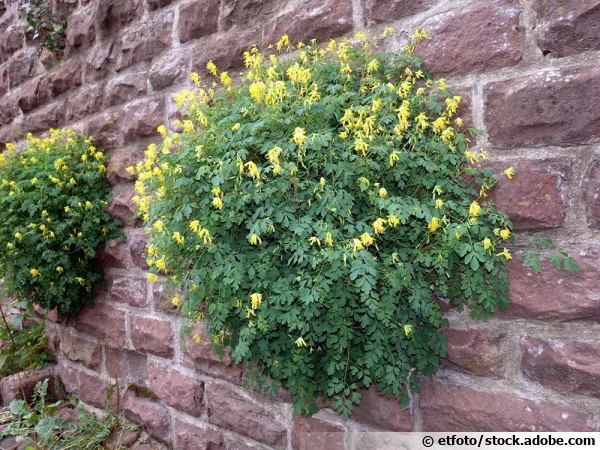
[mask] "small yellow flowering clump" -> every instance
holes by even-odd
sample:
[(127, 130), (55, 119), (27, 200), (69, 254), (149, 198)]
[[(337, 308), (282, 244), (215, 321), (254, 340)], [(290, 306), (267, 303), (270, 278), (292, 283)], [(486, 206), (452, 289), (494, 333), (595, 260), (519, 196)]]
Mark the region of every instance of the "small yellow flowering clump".
[(403, 329), (404, 327), (405, 336), (408, 337), (410, 333), (411, 333), (413, 329), (412, 325), (408, 324), (406, 325), (404, 325)]
[(254, 293), (250, 295), (251, 302), (251, 306), (252, 310), (255, 310), (259, 308), (262, 303), (262, 298), (263, 298), (262, 294), (258, 293)]
[(435, 203), (435, 208), (437, 209), (441, 209), (444, 205), (444, 201), (440, 199), (437, 199)]
[(314, 245), (318, 245), (318, 247), (321, 247), (321, 242), (317, 237), (313, 236), (309, 238), (309, 243), (311, 247)]
[(85, 279), (81, 277), (77, 277), (75, 278), (77, 282), (81, 285), (84, 285), (85, 283)]
[(469, 216), (472, 217), (476, 217), (479, 215), (481, 208), (479, 204), (475, 201), (473, 201), (469, 209)]
[(158, 220), (153, 225), (153, 226), (158, 232), (162, 233), (164, 229), (164, 226), (162, 221)]
[(158, 276), (155, 274), (150, 273), (150, 274), (147, 275), (147, 278), (148, 282), (152, 283), (156, 283), (154, 282), (158, 281)]
[(63, 267), (59, 266), (56, 269), (56, 270), (59, 274), (63, 274), (64, 272), (64, 271)]
[(360, 236), (360, 240), (362, 244), (366, 247), (368, 247), (372, 245), (375, 241), (374, 239), (369, 233), (365, 232), (364, 234)]
[(13, 236), (18, 240), (21, 241), (23, 238), (22, 234), (18, 232)]
[(489, 238), (485, 238), (483, 241), (484, 250), (487, 250), (491, 248), (492, 247), (492, 243), (490, 239)]
[(390, 214), (387, 218), (387, 223), (389, 227), (396, 228), (400, 223), (400, 221), (396, 215)]
[(180, 305), (180, 300), (178, 296), (174, 296), (171, 300), (170, 303), (175, 307), (179, 307)]
[(509, 239), (511, 234), (510, 230), (506, 229), (502, 229), (499, 234), (502, 240), (507, 240)]
[(39, 277), (40, 276), (40, 272), (36, 269), (34, 268), (30, 270), (30, 272), (31, 276), (35, 278), (35, 277)]
[(438, 230), (440, 225), (438, 224), (440, 223), (439, 218), (433, 216), (428, 226), (428, 230), (432, 233), (433, 233)]
[(496, 256), (504, 256), (507, 261), (513, 258), (512, 257), (512, 256), (507, 248), (504, 248), (503, 252), (497, 254)]
[(179, 232), (175, 232), (172, 236), (172, 237), (179, 245), (183, 245), (185, 243), (185, 239)]
[(292, 140), (297, 146), (302, 147), (306, 142), (306, 133), (304, 128), (296, 127), (293, 136)]
[(255, 246), (262, 245), (262, 241), (260, 237), (255, 233), (253, 233), (249, 240), (249, 242), (250, 244)]
[(511, 180), (515, 173), (514, 167), (510, 166), (512, 167), (510, 167), (504, 171), (504, 174)]
[(329, 247), (333, 247), (333, 243), (332, 234), (329, 232), (327, 232), (325, 240), (324, 239), (325, 244), (329, 246)]
[(386, 230), (385, 226), (384, 228), (385, 222), (382, 218), (378, 218), (372, 225), (374, 232), (376, 235), (381, 234), (383, 234)]
[(248, 170), (249, 174), (252, 178), (257, 180), (260, 179), (260, 174), (258, 168), (254, 162), (250, 161), (244, 164), (244, 166), (248, 168)]
[(364, 246), (360, 239), (355, 239), (357, 238), (353, 239), (353, 247), (352, 252), (355, 253), (358, 251), (363, 250), (364, 248)]
[(382, 187), (379, 191), (379, 196), (380, 198), (384, 198), (387, 197), (387, 193), (388, 194), (386, 189)]
[(295, 343), (297, 346), (298, 347), (307, 347), (307, 344), (303, 338), (304, 337), (299, 337), (295, 342)]
[(201, 345), (202, 340), (200, 335), (199, 334), (195, 334), (193, 337), (194, 342), (199, 345), (200, 343)]
[(216, 65), (211, 61), (213, 60), (209, 60), (207, 64), (207, 68), (210, 74), (214, 76), (217, 76), (217, 69)]

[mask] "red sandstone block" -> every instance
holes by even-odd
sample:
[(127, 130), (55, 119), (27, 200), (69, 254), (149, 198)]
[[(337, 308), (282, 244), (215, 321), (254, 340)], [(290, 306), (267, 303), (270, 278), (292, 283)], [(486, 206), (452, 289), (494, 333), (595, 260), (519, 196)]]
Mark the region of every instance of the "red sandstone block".
[(123, 409), (127, 418), (145, 426), (149, 434), (165, 441), (170, 441), (170, 417), (167, 408), (158, 402), (146, 397), (142, 395), (137, 395), (133, 390), (129, 390), (124, 394)]
[[(84, 402), (101, 409), (106, 409), (108, 401), (107, 394), (111, 386), (111, 383), (104, 381), (98, 376), (89, 374), (83, 371), (79, 371), (79, 387), (78, 398)], [(116, 407), (117, 401), (116, 391), (114, 391), (110, 399), (111, 408)]]
[(600, 66), (578, 69), (568, 69), (561, 71), (541, 71), (533, 75), (495, 83), (490, 83), (484, 88), (485, 104), (485, 121), (489, 140), (494, 147), (505, 147), (584, 144), (595, 138), (600, 138), (600, 103), (594, 100), (600, 95)]
[(565, 394), (576, 394), (600, 398), (600, 344), (578, 341), (567, 341), (527, 338), (523, 341), (523, 353), (522, 368), (525, 375), (530, 379), (550, 388)]
[(92, 115), (100, 111), (102, 106), (102, 101), (104, 90), (103, 85), (99, 84), (94, 85), (90, 84), (86, 84), (85, 88), (74, 94), (70, 95), (67, 101), (66, 122), (74, 122)]
[(151, 11), (167, 6), (173, 2), (173, 0), (147, 0), (148, 6)]
[(148, 266), (146, 262), (147, 256), (147, 245), (150, 241), (150, 237), (143, 233), (135, 233), (130, 236), (130, 245), (131, 259), (134, 265), (144, 270), (148, 270)]
[(99, 5), (96, 11), (96, 20), (100, 27), (107, 30), (111, 33), (138, 18), (143, 13), (144, 3), (142, 0), (103, 0), (97, 4)]
[(265, 21), (268, 17), (272, 17), (278, 10), (285, 6), (286, 2), (283, 0), (271, 0), (267, 2), (259, 0), (224, 0), (221, 15), (225, 29), (228, 29), (236, 25), (247, 28), (249, 24), (254, 24), (260, 21)]
[(8, 64), (8, 73), (10, 81), (10, 87), (11, 89), (34, 77), (43, 73), (44, 69), (37, 56), (35, 48), (27, 49), (11, 59)]
[(37, 110), (23, 119), (23, 128), (29, 132), (36, 133), (47, 132), (49, 128), (57, 128), (64, 124), (64, 120), (66, 107), (66, 103), (65, 99), (60, 101), (47, 105)]
[(129, 101), (145, 95), (147, 92), (147, 69), (143, 67), (139, 70), (118, 75), (107, 82), (105, 89), (105, 106), (108, 107), (125, 103)]
[(166, 358), (173, 358), (174, 354), (174, 336), (170, 320), (165, 320), (132, 316), (130, 316), (130, 322), (131, 338), (134, 346), (139, 352), (150, 353)]
[(254, 402), (226, 385), (209, 382), (206, 386), (209, 407), (208, 412), (208, 420), (211, 424), (228, 429), (277, 448), (286, 448), (287, 432), (285, 425), (276, 420), (272, 413), (265, 407)]
[(25, 114), (33, 110), (47, 101), (51, 98), (51, 95), (48, 80), (46, 76), (42, 76), (30, 81), (22, 86), (19, 92), (19, 96), (18, 105)]
[(165, 101), (162, 99), (147, 99), (134, 104), (127, 105), (124, 109), (122, 123), (123, 124), (122, 131), (125, 138), (126, 142), (131, 142), (140, 137), (157, 137), (158, 134), (156, 130), (158, 126), (164, 123), (165, 119)]
[(95, 5), (91, 5), (78, 11), (71, 16), (66, 29), (67, 54), (70, 54), (74, 52), (78, 49), (86, 49), (92, 46), (96, 39), (95, 23)]
[(56, 0), (56, 3), (54, 11), (58, 19), (63, 20), (67, 19), (70, 14), (77, 9), (78, 4), (78, 0)]
[(265, 27), (265, 43), (276, 43), (283, 35), (288, 34), (291, 44), (301, 41), (307, 43), (313, 38), (320, 42), (339, 37), (353, 30), (353, 8), (351, 0), (311, 0), (300, 4), (293, 10), (278, 17)]
[(88, 341), (66, 330), (60, 334), (60, 351), (63, 356), (71, 361), (79, 363), (97, 372), (100, 372), (102, 367), (102, 349), (101, 345)]
[(589, 174), (589, 176), (586, 193), (586, 206), (588, 219), (588, 223), (595, 228), (600, 228), (600, 159), (593, 164)]
[(600, 50), (600, 9), (600, 0), (534, 0), (533, 6), (537, 19), (535, 36), (539, 47), (543, 54), (558, 57), (568, 56), (586, 51)]
[(341, 426), (330, 423), (316, 417), (306, 418), (300, 416), (296, 416), (293, 421), (292, 432), (292, 448), (295, 450), (345, 450), (344, 439), (344, 430)]
[(219, 0), (194, 0), (180, 6), (179, 17), (179, 38), (182, 43), (208, 35), (217, 32), (219, 15)]
[(132, 383), (145, 384), (148, 378), (147, 371), (147, 355), (127, 350), (119, 350), (106, 348), (106, 369), (109, 375), (113, 379), (118, 378)]
[(439, 381), (423, 380), (420, 403), (423, 420), (423, 431), (456, 432), (529, 431), (545, 432), (562, 431), (593, 431), (587, 424), (587, 415), (583, 412), (537, 400), (533, 400), (502, 392), (483, 392), (464, 387), (445, 385)]
[(148, 366), (148, 378), (152, 391), (163, 401), (168, 405), (194, 416), (200, 417), (204, 410), (204, 383), (188, 376), (176, 369), (173, 369), (168, 366), (151, 363)]
[(112, 42), (102, 42), (87, 51), (83, 54), (85, 70), (84, 76), (85, 82), (95, 81), (103, 78), (107, 75), (109, 67), (113, 66), (117, 57), (115, 44)]
[[(10, 26), (6, 28), (4, 32), (0, 37), (0, 52), (7, 57), (14, 53), (23, 47), (25, 42), (24, 23), (17, 22)], [(0, 56), (0, 62), (2, 59)]]
[(210, 450), (214, 449), (217, 450), (224, 449), (225, 446), (222, 434), (205, 426), (201, 427), (189, 424), (177, 419), (174, 425), (174, 434), (176, 437), (176, 448), (179, 450), (196, 450), (203, 449)]
[(117, 348), (121, 348), (125, 346), (125, 313), (107, 304), (98, 303), (92, 308), (85, 308), (77, 317), (73, 325), (76, 330), (90, 335), (95, 337), (100, 341), (110, 346)]
[(600, 269), (597, 264), (600, 257), (600, 249), (593, 247), (572, 247), (566, 249), (580, 267), (580, 271), (575, 275), (571, 273), (555, 269), (553, 265), (545, 261), (542, 266), (542, 272), (536, 275), (522, 265), (522, 261), (515, 259), (508, 263), (509, 273), (511, 303), (507, 312), (500, 313), (500, 317), (511, 318), (523, 318), (557, 322), (586, 321), (598, 321), (600, 317), (600, 298), (598, 294), (598, 280), (600, 276)]
[(0, 380), (0, 396), (3, 406), (8, 406), (14, 399), (23, 399), (23, 392), (25, 396), (25, 400), (29, 402), (32, 398), (36, 384), (48, 378), (48, 395), (55, 398), (57, 397), (54, 369), (54, 367), (47, 367), (40, 370), (25, 371), (5, 377)]
[(94, 137), (96, 146), (106, 150), (118, 146), (122, 141), (122, 137), (120, 132), (121, 112), (119, 111), (111, 111), (95, 117), (88, 122), (86, 134)]
[(366, 21), (378, 23), (392, 21), (416, 14), (432, 7), (439, 0), (417, 0), (408, 2), (381, 0), (366, 0), (364, 8)]
[(407, 432), (413, 430), (413, 421), (409, 410), (401, 410), (396, 399), (387, 397), (379, 394), (374, 386), (366, 390), (360, 391), (361, 397), (361, 403), (353, 408), (352, 419), (375, 427), (382, 430), (388, 431)]
[(116, 185), (112, 191), (113, 200), (109, 205), (107, 209), (108, 213), (113, 217), (121, 221), (123, 225), (128, 227), (141, 226), (141, 220), (133, 218), (135, 213), (136, 213), (138, 208), (136, 204), (132, 201), (132, 197), (137, 196), (133, 185)]
[[(498, 210), (507, 213), (511, 219), (515, 231), (554, 228), (563, 226), (567, 208), (567, 199), (564, 190), (565, 183), (569, 181), (571, 173), (571, 161), (564, 159), (551, 159), (553, 160), (530, 161), (514, 161), (486, 164), (485, 168), (493, 169), (496, 177), (499, 181), (497, 185), (490, 193), (490, 199), (496, 202)], [(515, 173), (511, 180), (502, 172), (510, 166), (514, 167)]]
[(478, 375), (502, 375), (505, 369), (504, 364), (506, 357), (505, 347), (506, 333), (483, 330), (465, 330), (449, 329), (443, 332), (448, 338), (448, 344), (446, 360), (466, 372)]
[(147, 281), (144, 279), (135, 278), (130, 276), (116, 275), (108, 275), (109, 292), (112, 300), (138, 308), (145, 308), (147, 305)]
[(49, 80), (52, 96), (57, 96), (69, 90), (75, 89), (77, 87), (81, 86), (82, 82), (82, 66), (80, 62), (76, 60), (68, 60), (62, 62), (50, 76)]
[(137, 147), (129, 148), (121, 148), (112, 154), (110, 161), (107, 167), (107, 178), (110, 184), (114, 185), (125, 182), (131, 182), (136, 180), (136, 176), (130, 174), (125, 170), (129, 167), (134, 166), (143, 159), (143, 154)]
[(178, 309), (172, 305), (170, 301), (173, 295), (170, 296), (163, 285), (159, 283), (154, 283), (152, 284), (154, 308), (156, 312), (160, 312), (168, 314), (178, 314)]
[(119, 242), (111, 241), (103, 250), (100, 256), (100, 261), (102, 264), (103, 268), (120, 268), (124, 269), (128, 267), (129, 259), (129, 245), (125, 242)]
[(175, 51), (162, 55), (154, 61), (149, 73), (149, 79), (154, 91), (159, 91), (173, 85), (185, 82), (191, 70), (191, 52), (186, 51)]
[(457, 12), (453, 11), (430, 19), (421, 26), (429, 32), (429, 37), (418, 46), (417, 53), (436, 75), (452, 75), (483, 72), (516, 65), (522, 58), (524, 31), (519, 25), (520, 6), (517, 0), (494, 1), (480, 2), (471, 7)]
[(4, 108), (0, 108), (0, 124), (7, 124), (11, 123), (16, 116), (20, 113), (20, 110), (18, 102), (19, 98), (17, 94), (9, 94), (2, 97), (3, 107)]

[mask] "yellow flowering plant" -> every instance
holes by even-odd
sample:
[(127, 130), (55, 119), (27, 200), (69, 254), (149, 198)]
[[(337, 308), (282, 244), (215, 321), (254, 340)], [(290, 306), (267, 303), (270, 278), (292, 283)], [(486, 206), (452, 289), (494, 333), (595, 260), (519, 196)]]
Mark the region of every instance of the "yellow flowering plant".
[(363, 35), (329, 43), (324, 49), (310, 42), (297, 57), (279, 54), (294, 49), (285, 35), (266, 59), (255, 47), (245, 54), (247, 72), (240, 85), (234, 85), (211, 63), (207, 66), (213, 77), (205, 83), (194, 73), (196, 89), (179, 93), (175, 100), (192, 127), (171, 135), (161, 126), (162, 144), (150, 146), (143, 161), (129, 171), (137, 173), (138, 210), (152, 239), (147, 253), (152, 282), (163, 276), (169, 290), (184, 293), (176, 302), (189, 325), (205, 318), (215, 350), (244, 365), (249, 385), (274, 396), (281, 386), (291, 393), (296, 413), (310, 415), (317, 411), (318, 397), (347, 417), (360, 401), (360, 391), (375, 385), (380, 393), (397, 398), (401, 407), (409, 406), (409, 392), (419, 392), (419, 374), (432, 375), (445, 355), (447, 342), (440, 329), (449, 325), (435, 298), (446, 298), (460, 309), (467, 307), (474, 318), (486, 318), (509, 306), (507, 266), (512, 224), (481, 192), (497, 183), (490, 171), (480, 171), (472, 164), (486, 155), (469, 146), (474, 129), (465, 130), (457, 113), (461, 98), (447, 89), (444, 80), (434, 80), (413, 52), (426, 33), (419, 31), (402, 54), (382, 53)]
[(57, 307), (60, 315), (73, 314), (93, 302), (94, 286), (103, 284), (102, 270), (96, 258), (102, 245), (117, 237), (118, 223), (105, 212), (110, 198), (110, 187), (105, 181), (108, 159), (101, 150), (94, 147), (92, 141), (67, 130), (50, 130), (49, 137), (42, 140), (29, 135), (23, 148), (18, 151), (12, 144), (7, 144), (7, 152), (0, 154), (0, 278), (4, 278), (0, 287), (7, 296), (50, 309)]

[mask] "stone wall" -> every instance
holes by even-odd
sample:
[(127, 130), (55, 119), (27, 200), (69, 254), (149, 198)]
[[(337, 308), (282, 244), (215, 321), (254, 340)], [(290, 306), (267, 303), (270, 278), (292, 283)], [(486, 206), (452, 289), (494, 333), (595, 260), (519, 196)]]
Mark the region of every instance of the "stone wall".
[[(146, 425), (150, 433), (179, 449), (312, 448), (307, 432), (329, 432), (327, 446), (335, 449), (354, 448), (359, 430), (536, 431), (599, 431), (600, 421), (600, 97), (600, 0), (425, 0), (403, 1), (381, 0), (54, 0), (57, 13), (69, 21), (64, 59), (56, 66), (44, 54), (40, 58), (18, 12), (18, 0), (0, 1), (0, 145), (52, 127), (68, 126), (94, 136), (112, 157), (108, 178), (114, 186), (113, 214), (124, 222), (128, 242), (108, 248), (103, 256), (111, 289), (70, 325), (48, 320), (48, 332), (66, 388), (92, 407), (103, 408), (106, 390), (116, 375), (121, 381), (119, 405), (128, 416)], [(513, 164), (517, 172), (512, 181), (502, 180), (494, 195), (501, 209), (509, 213), (521, 237), (542, 232), (571, 252), (582, 268), (577, 276), (548, 270), (536, 277), (513, 260), (510, 265), (512, 302), (509, 312), (487, 322), (476, 322), (450, 311), (449, 352), (438, 376), (423, 383), (423, 393), (412, 398), (410, 411), (401, 412), (395, 403), (369, 390), (349, 421), (324, 410), (312, 419), (293, 418), (287, 398), (272, 402), (243, 388), (240, 368), (218, 361), (208, 345), (189, 342), (182, 351), (178, 316), (167, 306), (159, 288), (145, 283), (144, 234), (132, 217), (132, 179), (124, 169), (139, 160), (146, 145), (157, 140), (156, 126), (174, 120), (173, 94), (189, 84), (187, 75), (194, 70), (204, 74), (209, 58), (231, 73), (240, 70), (240, 53), (250, 45), (275, 41), (286, 32), (292, 41), (350, 36), (360, 29), (375, 35), (390, 25), (397, 30), (386, 49), (398, 50), (415, 27), (427, 27), (431, 36), (419, 52), (466, 99), (468, 119), (487, 134), (478, 142), (490, 151), (492, 166), (501, 170)]]

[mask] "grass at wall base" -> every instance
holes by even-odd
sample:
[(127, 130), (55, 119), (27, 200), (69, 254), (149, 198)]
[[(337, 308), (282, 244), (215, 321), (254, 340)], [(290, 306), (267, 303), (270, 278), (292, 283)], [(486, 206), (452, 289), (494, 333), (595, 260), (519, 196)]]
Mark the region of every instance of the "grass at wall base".
[[(382, 395), (396, 398), (401, 408), (409, 406), (409, 393), (419, 392), (419, 375), (432, 376), (446, 353), (447, 341), (441, 330), (449, 325), (435, 298), (447, 298), (459, 311), (467, 308), (474, 319), (487, 319), (510, 304), (507, 265), (514, 242), (511, 222), (486, 196), (498, 181), (489, 170), (480, 170), (476, 164), (487, 158), (487, 152), (474, 146), (475, 129), (466, 129), (460, 115), (460, 96), (448, 90), (444, 79), (435, 80), (413, 52), (427, 32), (418, 30), (400, 54), (382, 53), (362, 34), (320, 47), (313, 43), (292, 45), (286, 35), (263, 56), (255, 47), (245, 54), (246, 73), (240, 86), (234, 86), (230, 75), (209, 62), (207, 68), (212, 76), (207, 81), (192, 73), (196, 89), (182, 92), (175, 99), (185, 118), (174, 124), (178, 131), (169, 135), (165, 127), (158, 127), (164, 142), (148, 147), (145, 160), (129, 172), (138, 174), (136, 203), (152, 240), (148, 248), (149, 281), (164, 280), (174, 294), (173, 301), (191, 326), (205, 320), (214, 349), (244, 365), (250, 386), (274, 396), (280, 387), (291, 393), (296, 414), (313, 415), (319, 399), (347, 417), (361, 398), (360, 391), (374, 385)], [(546, 237), (532, 241), (522, 260), (537, 273), (540, 269), (540, 254), (552, 244)], [(558, 267), (576, 272), (577, 264), (562, 250), (551, 260)], [(507, 167), (502, 175), (512, 179), (514, 168)]]

